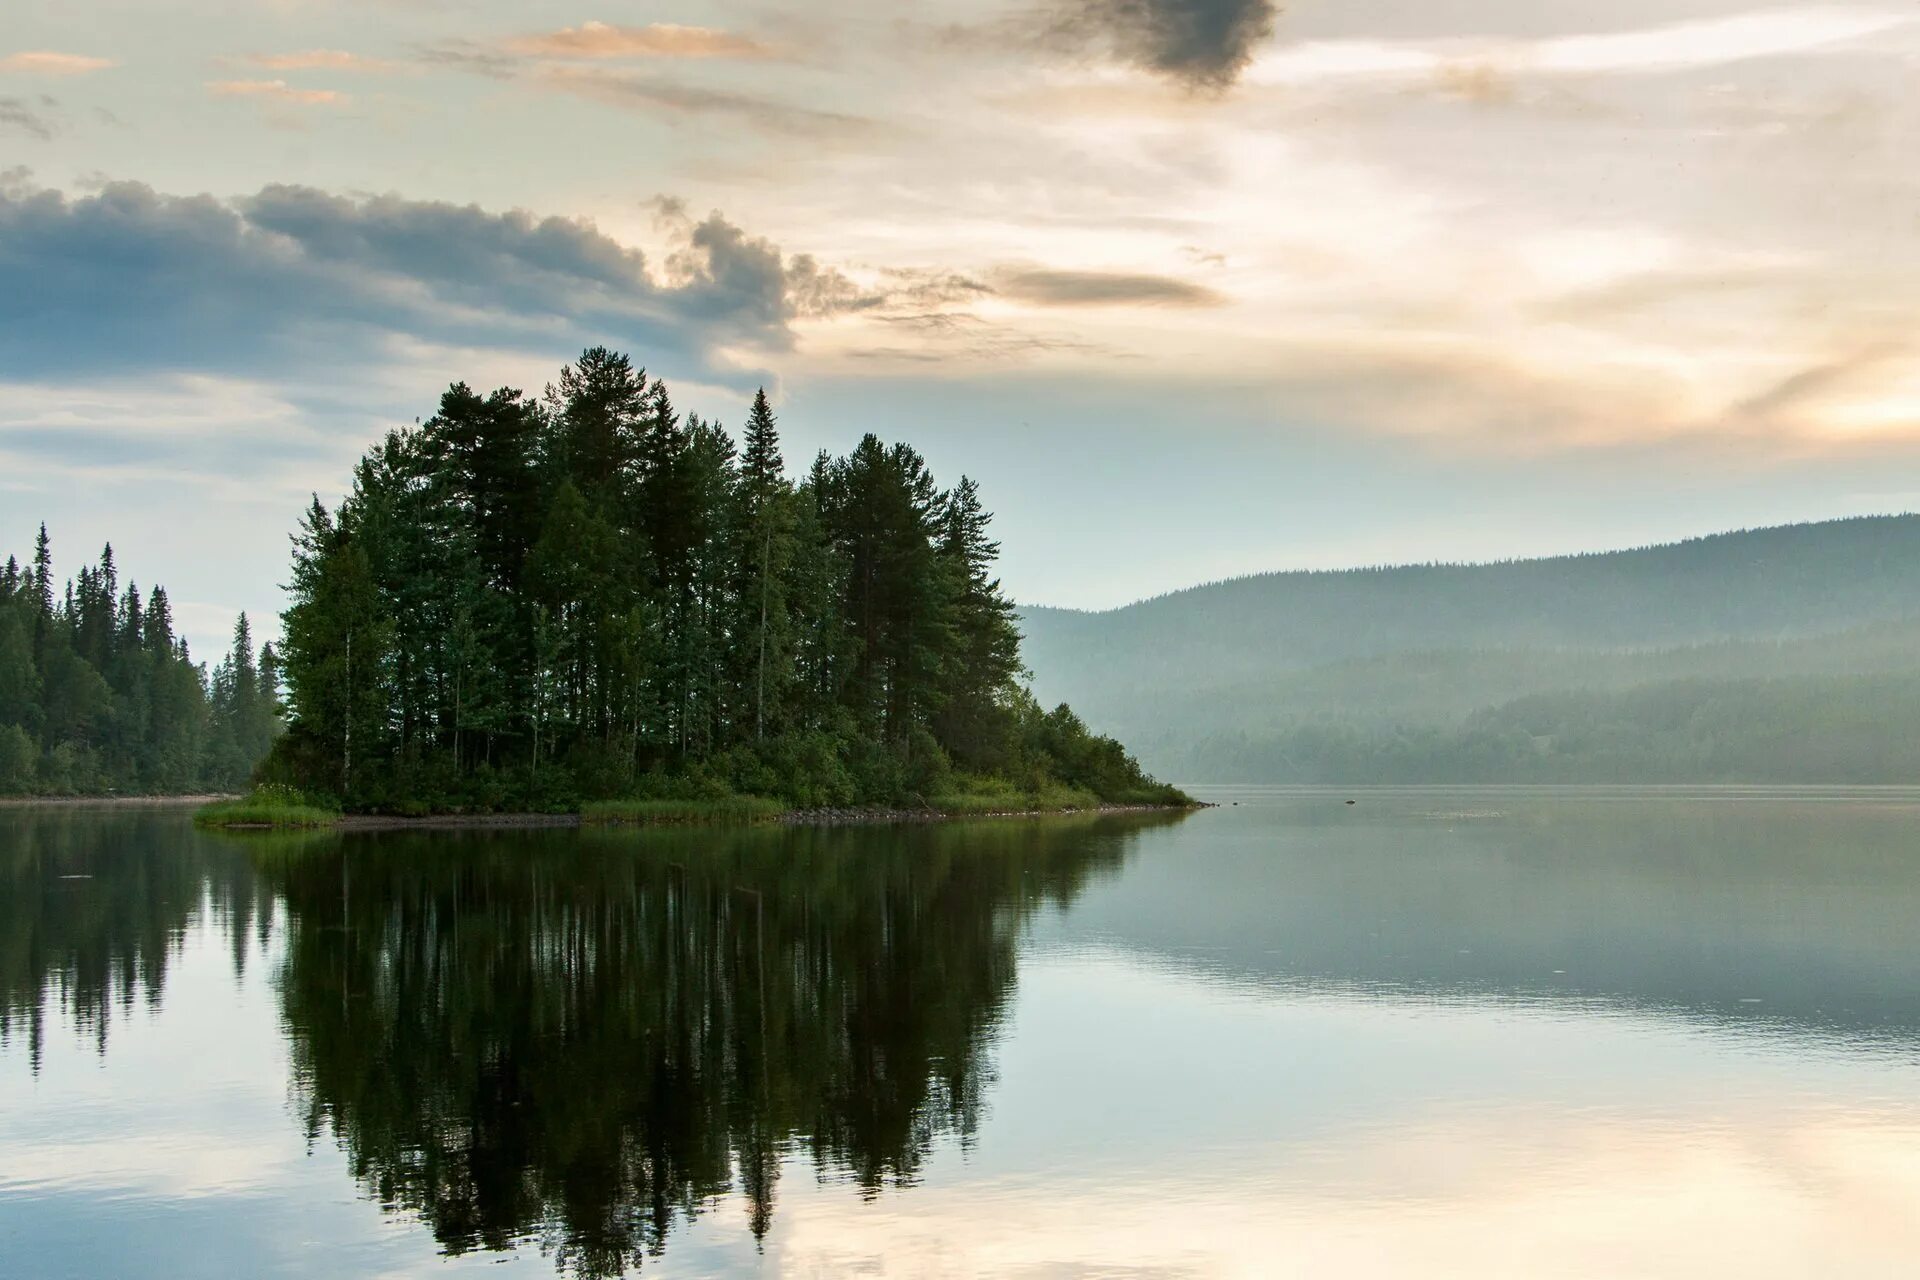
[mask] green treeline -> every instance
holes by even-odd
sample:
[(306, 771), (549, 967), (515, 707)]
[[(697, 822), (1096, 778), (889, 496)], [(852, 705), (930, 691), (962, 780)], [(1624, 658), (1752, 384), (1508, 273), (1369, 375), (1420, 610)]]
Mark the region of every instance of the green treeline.
[(331, 512), (316, 499), (297, 532), (282, 657), (292, 719), (263, 775), (365, 810), (569, 808), (594, 799), (769, 796), (797, 806), (999, 800), (1011, 803), (1176, 802), (1183, 797), (1146, 777), (1116, 741), (1092, 735), (1067, 707), (1045, 712), (1025, 690), (1014, 613), (991, 571), (999, 550), (973, 482), (941, 488), (916, 450), (867, 436), (844, 458), (818, 457), (798, 479), (786, 474), (775, 419), (760, 394), (738, 446), (718, 424), (675, 410), (665, 385), (605, 348), (588, 349), (540, 398), (452, 385), (428, 422), (393, 432), (359, 462), (348, 498)]
[(176, 793), (231, 789), (244, 783), (280, 730), (277, 658), (270, 644), (255, 650), (245, 614), (237, 622), (233, 649), (211, 672), (191, 659), (185, 640), (175, 635), (167, 593), (157, 585), (146, 597), (132, 581), (121, 588), (111, 548), (56, 590), (49, 536), (42, 525), (31, 562), (24, 568), (11, 556), (0, 573), (0, 794)]

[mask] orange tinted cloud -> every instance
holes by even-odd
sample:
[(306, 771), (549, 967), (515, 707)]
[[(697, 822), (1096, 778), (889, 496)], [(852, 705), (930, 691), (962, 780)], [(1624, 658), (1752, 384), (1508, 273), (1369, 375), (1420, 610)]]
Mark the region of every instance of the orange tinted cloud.
[(278, 54), (256, 55), (247, 60), (253, 64), (270, 70), (311, 70), (318, 69), (371, 72), (391, 70), (396, 64), (383, 59), (371, 58), (345, 51), (321, 48)]
[(24, 51), (0, 58), (0, 70), (63, 76), (85, 74), (115, 66), (114, 60), (84, 55), (42, 50), (38, 51)]
[(550, 32), (526, 36), (508, 42), (507, 48), (521, 55), (562, 58), (611, 59), (640, 57), (690, 59), (721, 58), (767, 58), (772, 52), (758, 42), (738, 34), (710, 28), (672, 24), (625, 26), (594, 22)]
[(263, 98), (304, 105), (332, 105), (345, 101), (345, 95), (329, 90), (300, 89), (288, 85), (285, 80), (232, 80), (206, 82), (207, 89), (216, 96)]

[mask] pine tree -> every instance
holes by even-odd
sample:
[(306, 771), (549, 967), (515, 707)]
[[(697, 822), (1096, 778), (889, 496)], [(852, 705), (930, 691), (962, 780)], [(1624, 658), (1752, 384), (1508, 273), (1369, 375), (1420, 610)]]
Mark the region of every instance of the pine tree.
[(38, 532), (31, 574), (34, 610), (33, 648), (36, 664), (43, 662), (55, 611), (50, 540), (46, 526), (42, 522)]
[(774, 708), (776, 726), (792, 668), (792, 629), (788, 611), (793, 553), (794, 497), (785, 477), (776, 422), (762, 387), (756, 394), (746, 426), (738, 477), (738, 521), (735, 548), (735, 637), (751, 637), (751, 644), (736, 642), (735, 681), (742, 729), (750, 722), (745, 710), (750, 705), (753, 740), (763, 740), (768, 730), (768, 707)]
[(1022, 670), (1014, 608), (991, 573), (1001, 546), (986, 533), (992, 517), (980, 502), (976, 482), (964, 475), (944, 503), (940, 550), (956, 588), (952, 603), (953, 646), (944, 670), (938, 733), (943, 744), (960, 762), (980, 770), (1005, 766), (1013, 728), (1010, 708)]

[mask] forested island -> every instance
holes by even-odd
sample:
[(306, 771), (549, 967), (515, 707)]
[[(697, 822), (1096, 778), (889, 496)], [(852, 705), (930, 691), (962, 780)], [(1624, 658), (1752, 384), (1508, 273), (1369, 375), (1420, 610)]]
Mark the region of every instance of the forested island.
[(0, 573), (0, 795), (173, 794), (230, 790), (243, 786), (281, 728), (276, 655), (271, 645), (254, 646), (249, 620), (239, 616), (231, 651), (210, 670), (192, 660), (186, 641), (175, 634), (170, 597), (156, 584), (145, 596), (131, 580), (122, 589), (111, 546), (62, 586), (56, 584), (50, 536), (43, 524), (28, 563), (10, 555)]
[(348, 496), (333, 510), (315, 499), (296, 532), (279, 664), (289, 720), (258, 777), (353, 810), (401, 814), (582, 810), (613, 817), (889, 806), (955, 813), (1189, 803), (1183, 794), (1148, 777), (1116, 740), (1094, 734), (1064, 705), (1045, 711), (1026, 690), (1014, 612), (992, 571), (999, 549), (973, 481), (942, 488), (914, 448), (866, 437), (845, 457), (818, 456), (799, 478), (787, 475), (775, 419), (763, 392), (756, 397), (738, 445), (718, 423), (676, 410), (665, 384), (614, 351), (588, 349), (539, 397), (452, 385), (425, 423), (393, 431), (359, 461)]

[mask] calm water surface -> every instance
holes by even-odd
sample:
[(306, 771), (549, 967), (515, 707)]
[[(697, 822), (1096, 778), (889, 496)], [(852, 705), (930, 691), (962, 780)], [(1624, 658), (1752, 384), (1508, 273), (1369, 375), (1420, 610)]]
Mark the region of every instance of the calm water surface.
[(856, 1274), (1055, 1276), (1913, 1274), (1920, 1233), (1920, 792), (1234, 790), (1200, 814), (823, 831), (487, 832), (240, 838), (194, 832), (183, 811), (0, 809), (0, 1273), (19, 1277)]

